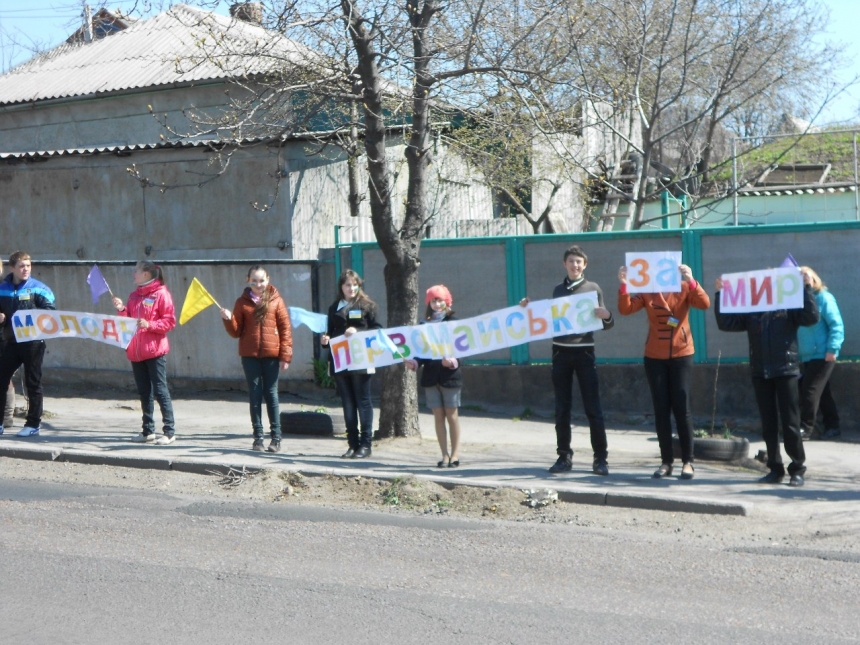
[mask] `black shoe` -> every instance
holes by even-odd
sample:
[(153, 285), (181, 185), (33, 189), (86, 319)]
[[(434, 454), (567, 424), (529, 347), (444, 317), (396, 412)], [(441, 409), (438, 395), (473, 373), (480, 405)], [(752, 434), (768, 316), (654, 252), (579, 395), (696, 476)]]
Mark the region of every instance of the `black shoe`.
[(784, 473), (777, 471), (771, 470), (768, 474), (764, 476), (757, 480), (758, 483), (765, 484), (777, 484), (781, 483), (784, 479)]
[(265, 451), (265, 448), (263, 439), (255, 439), (252, 448), (253, 451), (261, 452)]
[(281, 448), (281, 444), (280, 440), (272, 440), (269, 445), (267, 449), (268, 452), (276, 453), (280, 452)]
[(453, 460), (449, 462), (448, 467), (451, 468), (458, 468), (460, 464), (460, 462), (458, 458), (457, 460)]
[(592, 469), (593, 473), (602, 476), (609, 476), (609, 471), (607, 461), (603, 459), (595, 459), (593, 463)]
[(661, 479), (672, 475), (673, 469), (673, 464), (663, 463), (653, 474), (653, 478)]
[(804, 484), (804, 477), (800, 474), (796, 473), (790, 475), (790, 480), (788, 485), (792, 487), (802, 487)]
[(825, 431), (821, 436), (821, 440), (829, 440), (837, 438), (841, 436), (841, 432), (839, 428), (830, 428)]
[(348, 459), (353, 458), (355, 454), (355, 450), (353, 448), (349, 448), (341, 457), (343, 459)]
[(812, 430), (807, 428), (802, 427), (800, 430), (800, 437), (805, 440), (809, 440), (812, 435)]
[(356, 459), (360, 459), (365, 458), (371, 456), (372, 452), (371, 448), (366, 446), (361, 446), (353, 454), (352, 458)]
[(558, 473), (572, 470), (572, 460), (571, 456), (566, 454), (559, 456), (555, 464), (549, 468), (549, 473)]

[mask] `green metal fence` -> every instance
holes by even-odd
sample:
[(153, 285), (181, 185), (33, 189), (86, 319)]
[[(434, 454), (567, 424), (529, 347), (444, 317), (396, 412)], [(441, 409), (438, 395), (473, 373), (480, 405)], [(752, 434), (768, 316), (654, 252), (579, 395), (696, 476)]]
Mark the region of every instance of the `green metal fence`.
[[(580, 244), (590, 256), (586, 275), (602, 286), (607, 306), (614, 312), (618, 267), (624, 263), (624, 252), (642, 250), (679, 250), (695, 276), (712, 296), (714, 280), (722, 274), (777, 266), (789, 251), (800, 263), (812, 266), (822, 277), (838, 301), (846, 327), (846, 339), (839, 359), (860, 359), (860, 329), (855, 322), (860, 316), (860, 291), (855, 284), (860, 271), (855, 260), (860, 252), (860, 221), (818, 223), (569, 234), (423, 240), (421, 284), (456, 283), (455, 306), (458, 291), (467, 295), (465, 311), (457, 311), (465, 317), (516, 304), (525, 294), (535, 299), (550, 297), (551, 288), (563, 278), (562, 254), (572, 244)], [(690, 319), (695, 345), (694, 360), (699, 363), (747, 361), (746, 335), (718, 332), (712, 311), (691, 311)], [(640, 363), (647, 324), (642, 316), (616, 317), (616, 329), (596, 336), (598, 360), (604, 363)], [(335, 258), (337, 274), (347, 263), (365, 278), (378, 294), (384, 293), (381, 271), (384, 261), (376, 243), (337, 244)], [(508, 356), (473, 357), (469, 362), (492, 364), (540, 364), (550, 362), (546, 346), (535, 343), (510, 348)], [(504, 295), (482, 285), (488, 277), (502, 285), (498, 272), (504, 270)]]

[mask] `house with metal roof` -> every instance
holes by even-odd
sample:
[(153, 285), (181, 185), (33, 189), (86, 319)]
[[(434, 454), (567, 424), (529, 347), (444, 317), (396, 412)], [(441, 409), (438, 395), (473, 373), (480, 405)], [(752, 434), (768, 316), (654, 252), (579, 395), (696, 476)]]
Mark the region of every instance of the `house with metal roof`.
[[(245, 3), (230, 18), (179, 4), (149, 19), (133, 21), (102, 10), (65, 42), (0, 76), (0, 193), (4, 224), (3, 252), (18, 248), (38, 249), (39, 259), (127, 260), (148, 257), (160, 259), (317, 259), (320, 248), (333, 247), (336, 225), (343, 240), (373, 240), (365, 200), (357, 217), (350, 216), (348, 166), (344, 152), (335, 145), (319, 147), (320, 137), (295, 136), (285, 127), (282, 137), (250, 127), (222, 127), (216, 116), (242, 97), (243, 88), (278, 65), (312, 65), (317, 53), (263, 28), (252, 12), (254, 3)], [(492, 195), (465, 163), (439, 149), (435, 186), (440, 220), (493, 220)], [(402, 207), (406, 172), (399, 174), (392, 203)], [(391, 164), (403, 163), (402, 142), (391, 142)], [(357, 184), (366, 187), (365, 175)]]

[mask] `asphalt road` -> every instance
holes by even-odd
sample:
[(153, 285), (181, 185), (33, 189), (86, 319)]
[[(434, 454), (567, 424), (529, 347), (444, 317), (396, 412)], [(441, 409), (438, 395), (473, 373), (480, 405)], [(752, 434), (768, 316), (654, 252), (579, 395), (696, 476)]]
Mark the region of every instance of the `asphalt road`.
[(747, 539), (705, 540), (683, 529), (682, 517), (676, 532), (645, 529), (607, 530), (572, 525), (512, 523), (279, 504), (243, 502), (142, 491), (4, 479), (0, 473), (0, 638), (2, 645), (74, 643), (370, 643), (711, 643), (860, 642), (857, 591), (860, 587), (860, 559), (856, 550), (821, 550)]

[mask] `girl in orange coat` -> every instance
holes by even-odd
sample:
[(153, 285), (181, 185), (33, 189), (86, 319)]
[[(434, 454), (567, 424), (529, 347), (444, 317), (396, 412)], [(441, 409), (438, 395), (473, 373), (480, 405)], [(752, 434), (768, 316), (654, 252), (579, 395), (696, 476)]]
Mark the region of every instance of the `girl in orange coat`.
[(681, 479), (692, 479), (694, 475), (693, 460), (693, 433), (689, 397), (694, 348), (688, 315), (691, 307), (704, 310), (710, 306), (709, 296), (693, 277), (690, 266), (679, 264), (682, 283), (680, 292), (662, 293), (638, 293), (631, 296), (627, 291), (627, 269), (623, 265), (619, 271), (620, 287), (618, 297), (618, 310), (621, 315), (630, 315), (642, 309), (648, 314), (649, 330), (645, 348), (644, 366), (651, 392), (655, 415), (655, 422), (661, 456), (661, 465), (654, 473), (655, 479), (672, 475), (673, 459), (671, 417), (674, 413), (681, 448), (683, 466)]
[(262, 402), (265, 397), (270, 430), (269, 452), (280, 452), (281, 434), (278, 391), (278, 373), (288, 368), (292, 358), (292, 346), (291, 323), (286, 305), (278, 292), (269, 282), (269, 275), (262, 266), (252, 266), (247, 275), (248, 286), (237, 300), (232, 312), (225, 308), (220, 309), (224, 325), (228, 335), (239, 339), (239, 352), (249, 389), (251, 418), (254, 438), (252, 449), (256, 451), (264, 451), (264, 434), (262, 422)]

